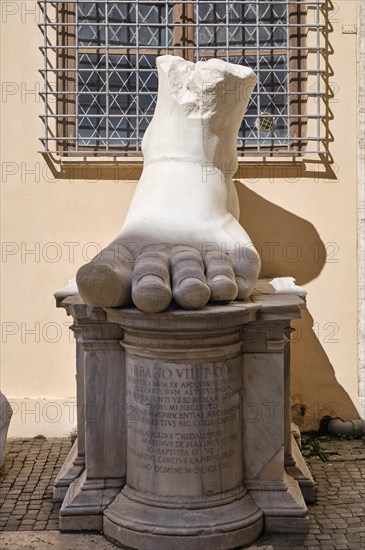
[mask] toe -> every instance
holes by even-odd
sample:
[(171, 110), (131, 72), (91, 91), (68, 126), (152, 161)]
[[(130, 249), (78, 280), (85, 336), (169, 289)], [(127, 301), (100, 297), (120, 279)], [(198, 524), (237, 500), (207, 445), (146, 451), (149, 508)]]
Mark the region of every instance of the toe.
[(173, 248), (171, 255), (171, 266), (173, 295), (174, 299), (181, 308), (188, 309), (201, 309), (208, 303), (211, 293), (204, 274), (204, 265), (199, 251), (189, 246), (178, 246)]
[(238, 289), (232, 264), (232, 262), (229, 256), (223, 252), (216, 252), (212, 253), (206, 254), (205, 259), (206, 273), (207, 283), (211, 291), (211, 301), (216, 301), (225, 302), (233, 300), (237, 297)]
[(239, 254), (229, 254), (231, 259), (238, 289), (237, 300), (244, 300), (249, 298), (253, 290), (259, 274), (261, 266), (260, 258), (256, 250), (250, 242), (248, 245), (242, 247)]
[(79, 294), (85, 303), (93, 307), (119, 307), (127, 305), (131, 299), (131, 270), (127, 266), (121, 265), (115, 266), (105, 263), (90, 262), (79, 269), (76, 276), (76, 280)]
[(240, 276), (236, 275), (236, 281), (238, 289), (237, 299), (240, 300), (245, 300), (249, 298), (251, 294), (253, 289), (251, 284), (249, 283), (245, 277)]
[(168, 307), (172, 298), (172, 294), (170, 285), (169, 262), (169, 254), (162, 250), (148, 248), (146, 251), (142, 251), (141, 255), (137, 258), (132, 276), (132, 299), (135, 305), (141, 310), (148, 313), (154, 313), (162, 311)]

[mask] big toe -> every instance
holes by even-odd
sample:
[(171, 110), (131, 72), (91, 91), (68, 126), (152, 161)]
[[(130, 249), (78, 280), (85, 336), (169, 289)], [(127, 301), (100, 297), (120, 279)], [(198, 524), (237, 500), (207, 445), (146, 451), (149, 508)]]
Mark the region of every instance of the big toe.
[(131, 300), (131, 275), (130, 270), (123, 266), (123, 265), (116, 267), (106, 263), (95, 263), (97, 262), (84, 265), (77, 271), (76, 280), (79, 294), (85, 303), (94, 307), (118, 307), (127, 305)]

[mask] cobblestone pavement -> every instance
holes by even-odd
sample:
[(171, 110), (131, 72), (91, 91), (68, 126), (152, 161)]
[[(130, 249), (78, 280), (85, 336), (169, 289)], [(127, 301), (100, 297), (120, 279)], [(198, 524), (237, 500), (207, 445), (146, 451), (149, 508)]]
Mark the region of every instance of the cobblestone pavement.
[(58, 530), (58, 517), (60, 505), (52, 502), (53, 481), (67, 456), (71, 446), (69, 439), (54, 439), (48, 440), (43, 437), (23, 440), (17, 439), (8, 440), (5, 451), (6, 455), (0, 478), (0, 529), (6, 531), (29, 530)]
[[(52, 484), (70, 449), (70, 441), (66, 439), (54, 439), (48, 440), (41, 437), (27, 440), (8, 440), (5, 463), (0, 475), (1, 488), (0, 493), (0, 546), (13, 549), (33, 549), (40, 550), (52, 548), (62, 550), (87, 548), (92, 549), (113, 548), (96, 535), (79, 535), (77, 544), (66, 536), (51, 532), (58, 529), (58, 515), (60, 504), (52, 503)], [(365, 443), (361, 440), (351, 441), (327, 438), (307, 439), (304, 449), (304, 454), (314, 477), (317, 488), (317, 503), (309, 506), (309, 535), (264, 535), (254, 544), (258, 549), (271, 547), (275, 550), (346, 550), (365, 550), (365, 492), (364, 488), (365, 466)], [(15, 531), (26, 531), (16, 535)], [(52, 531), (47, 534), (41, 531)]]

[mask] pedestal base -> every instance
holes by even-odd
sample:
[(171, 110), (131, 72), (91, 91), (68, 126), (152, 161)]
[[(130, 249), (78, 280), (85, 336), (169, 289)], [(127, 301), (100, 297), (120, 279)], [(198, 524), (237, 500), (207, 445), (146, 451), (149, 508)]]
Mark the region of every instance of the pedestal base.
[(78, 445), (76, 439), (62, 467), (55, 480), (53, 490), (53, 502), (63, 502), (70, 484), (78, 477), (79, 477), (85, 468), (85, 459), (78, 456)]
[(102, 531), (102, 515), (103, 511), (114, 499), (119, 492), (122, 486), (120, 479), (92, 480), (86, 478), (86, 471), (70, 485), (60, 511), (59, 522), (61, 531)]
[(293, 435), (291, 448), (292, 456), (292, 464), (286, 465), (286, 470), (298, 483), (305, 501), (307, 503), (316, 503), (316, 490), (313, 478), (298, 446), (297, 440)]
[(261, 511), (254, 503), (251, 497), (247, 494), (238, 500), (223, 505), (194, 508), (179, 507), (169, 508), (137, 502), (123, 491), (105, 511), (103, 527), (105, 536), (117, 544), (140, 550), (185, 550), (200, 550), (204, 548), (213, 548), (217, 550), (226, 550), (249, 544), (258, 538), (263, 528), (263, 515)]
[[(85, 406), (97, 407), (98, 415), (85, 417), (86, 470), (70, 485), (60, 512), (60, 529), (64, 531), (104, 531), (105, 535), (119, 545), (137, 550), (214, 550), (229, 550), (251, 544), (262, 531), (304, 533), (308, 530), (307, 510), (297, 480), (304, 483), (305, 473), (290, 454), (290, 416), (284, 414), (289, 409), (287, 336), (290, 319), (299, 318), (303, 301), (295, 296), (255, 296), (253, 300), (221, 306), (208, 306), (198, 311), (185, 311), (174, 307), (155, 315), (145, 314), (134, 308), (88, 309), (77, 296), (64, 301), (64, 306), (77, 319), (82, 331), (80, 342), (85, 352), (84, 362)], [(293, 476), (287, 474), (284, 469), (294, 467)]]
[(271, 482), (267, 481), (251, 482), (246, 484), (255, 503), (264, 513), (265, 521), (265, 532), (270, 533), (308, 533), (308, 511), (298, 483), (292, 477), (285, 473), (282, 481)]

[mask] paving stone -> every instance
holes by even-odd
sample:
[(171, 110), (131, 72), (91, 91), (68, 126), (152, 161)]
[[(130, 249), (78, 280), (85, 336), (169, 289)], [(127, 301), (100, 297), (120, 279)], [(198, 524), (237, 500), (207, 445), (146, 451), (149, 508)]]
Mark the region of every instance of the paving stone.
[(28, 519), (35, 518), (37, 517), (38, 513), (38, 511), (36, 510), (29, 510), (28, 508), (26, 515)]
[(24, 519), (21, 521), (21, 525), (26, 525), (30, 526), (34, 525), (35, 521), (36, 520), (30, 519)]
[[(2, 545), (19, 550), (30, 548), (33, 530), (40, 541), (37, 547), (41, 548), (54, 545), (55, 550), (69, 548), (102, 550), (115, 547), (102, 538), (89, 535), (67, 535), (58, 533), (58, 518), (60, 503), (54, 504), (52, 500), (52, 484), (71, 447), (69, 439), (35, 439), (26, 440), (15, 439), (7, 441), (7, 453), (4, 466), (0, 474), (0, 511), (1, 517), (0, 528), (4, 529), (1, 538)], [(364, 483), (363, 479), (365, 452), (361, 442), (321, 438), (321, 449), (326, 449), (328, 454), (329, 462), (322, 462), (318, 457), (308, 456), (307, 461), (317, 484), (317, 504), (309, 505), (309, 535), (290, 535), (286, 534), (262, 535), (251, 549), (272, 550), (364, 550), (362, 543), (361, 530), (365, 510), (364, 501)], [(11, 531), (19, 531), (16, 539), (14, 535)]]
[[(19, 524), (17, 524), (17, 526), (10, 525), (6, 524), (3, 528), (2, 530), (5, 531), (17, 531)], [(3, 541), (3, 536), (1, 537), (2, 539)]]

